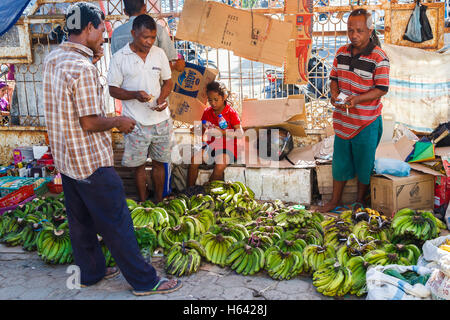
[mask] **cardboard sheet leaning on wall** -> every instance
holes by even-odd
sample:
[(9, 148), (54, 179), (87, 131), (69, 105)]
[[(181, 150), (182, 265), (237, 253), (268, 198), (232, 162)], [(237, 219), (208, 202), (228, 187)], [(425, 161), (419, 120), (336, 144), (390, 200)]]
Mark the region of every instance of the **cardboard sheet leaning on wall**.
[(448, 70), (450, 63), (450, 51), (443, 53), (438, 53), (430, 52), (420, 49), (393, 45), (383, 44), (383, 49), (386, 53), (390, 61), (390, 84), (388, 93), (384, 96), (382, 100), (384, 112), (388, 112), (396, 115), (396, 122), (402, 124), (415, 131), (431, 133), (440, 123), (447, 122), (449, 118), (450, 95), (448, 94), (450, 85), (450, 78)]
[(186, 0), (181, 14), (176, 36), (179, 39), (196, 42), (208, 46), (215, 48), (221, 48), (233, 51), (237, 55), (250, 60), (261, 62), (276, 66), (282, 66), (284, 61), (288, 43), (293, 27), (290, 23), (274, 19), (264, 15), (255, 13), (248, 10), (237, 9), (227, 5), (213, 1), (191, 0)]

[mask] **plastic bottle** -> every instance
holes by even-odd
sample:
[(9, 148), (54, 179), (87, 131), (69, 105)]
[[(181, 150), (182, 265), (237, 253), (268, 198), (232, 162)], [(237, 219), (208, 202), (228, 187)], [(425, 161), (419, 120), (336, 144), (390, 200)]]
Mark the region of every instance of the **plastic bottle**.
[(226, 120), (225, 120), (221, 114), (219, 114), (219, 122), (218, 120), (219, 124), (219, 127), (224, 130), (228, 128), (228, 124)]
[(202, 124), (205, 129), (207, 129), (214, 128), (214, 125), (208, 121), (206, 120), (202, 120)]

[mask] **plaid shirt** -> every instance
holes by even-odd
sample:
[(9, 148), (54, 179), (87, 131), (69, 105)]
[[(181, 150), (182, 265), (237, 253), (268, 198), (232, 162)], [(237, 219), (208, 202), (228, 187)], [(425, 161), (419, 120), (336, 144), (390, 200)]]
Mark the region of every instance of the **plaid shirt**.
[(100, 83), (98, 71), (91, 61), (93, 54), (92, 50), (80, 44), (65, 42), (47, 56), (44, 62), (44, 77), (43, 81), (45, 116), (50, 145), (56, 166), (60, 172), (74, 179), (81, 180), (85, 179), (99, 168), (113, 166), (112, 138), (110, 131), (100, 132), (87, 132), (82, 129), (79, 121), (80, 117), (92, 115), (107, 116), (103, 100), (103, 88)]

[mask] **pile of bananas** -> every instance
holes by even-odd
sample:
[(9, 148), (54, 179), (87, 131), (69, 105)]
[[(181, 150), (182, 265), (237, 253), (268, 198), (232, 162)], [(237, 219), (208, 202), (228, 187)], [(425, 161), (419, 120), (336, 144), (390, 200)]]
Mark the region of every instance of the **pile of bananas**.
[(313, 273), (313, 284), (316, 288), (316, 290), (326, 296), (342, 296), (348, 293), (351, 289), (353, 285), (353, 280), (352, 273), (349, 268), (341, 264), (334, 258), (330, 258), (323, 261), (319, 268)]
[(206, 256), (207, 260), (222, 267), (226, 266), (226, 262), (227, 254), (228, 250), (233, 243), (237, 241), (234, 237), (230, 236), (225, 236), (220, 233), (216, 235), (210, 232), (206, 232), (208, 233), (203, 234), (200, 240), (201, 245), (205, 248)]
[(441, 229), (446, 229), (446, 225), (434, 216), (432, 212), (421, 210), (416, 211), (411, 209), (406, 208), (398, 211), (395, 215), (392, 221), (393, 236), (401, 239), (405, 236), (409, 236), (420, 241), (424, 241), (436, 238), (439, 234)]
[(450, 252), (450, 239), (445, 239), (447, 240), (438, 247), (438, 248), (445, 251)]
[(252, 275), (258, 272), (264, 268), (265, 262), (265, 253), (263, 249), (259, 247), (249, 245), (243, 241), (236, 241), (228, 248), (225, 263), (238, 273), (245, 275)]
[(197, 272), (201, 264), (201, 257), (206, 255), (205, 249), (201, 245), (201, 244), (194, 240), (190, 240), (180, 243), (176, 242), (169, 250), (167, 254), (166, 265), (166, 269), (167, 273), (174, 275), (178, 277), (185, 275), (189, 275), (195, 272)]
[(325, 245), (321, 246), (317, 245), (308, 245), (304, 248), (303, 253), (304, 263), (305, 267), (304, 268), (306, 272), (313, 272), (319, 269), (319, 268), (325, 260), (332, 258), (336, 258), (336, 251), (334, 247)]
[(67, 221), (57, 227), (49, 222), (43, 222), (42, 229), (36, 241), (38, 255), (42, 258), (45, 263), (52, 264), (64, 264), (73, 262), (72, 252), (72, 248), (69, 234)]

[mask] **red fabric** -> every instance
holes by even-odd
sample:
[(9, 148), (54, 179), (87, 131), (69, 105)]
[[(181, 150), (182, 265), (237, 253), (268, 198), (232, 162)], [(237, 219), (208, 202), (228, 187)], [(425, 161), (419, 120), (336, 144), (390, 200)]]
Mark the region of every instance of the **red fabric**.
[[(231, 149), (231, 143), (226, 144), (226, 139), (220, 138), (211, 137), (211, 140), (207, 141), (207, 143), (211, 148), (216, 149), (222, 149), (231, 151), (237, 159), (238, 142), (236, 138), (235, 140), (234, 138), (233, 149)], [(228, 124), (228, 129), (234, 129), (234, 126), (241, 124), (240, 120), (239, 115), (229, 104), (227, 104), (221, 114)], [(211, 106), (204, 110), (201, 120), (205, 120), (216, 126), (219, 126), (219, 118), (214, 112)]]

